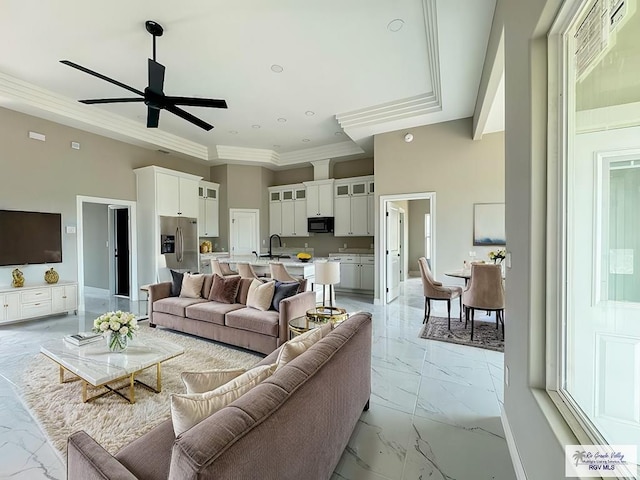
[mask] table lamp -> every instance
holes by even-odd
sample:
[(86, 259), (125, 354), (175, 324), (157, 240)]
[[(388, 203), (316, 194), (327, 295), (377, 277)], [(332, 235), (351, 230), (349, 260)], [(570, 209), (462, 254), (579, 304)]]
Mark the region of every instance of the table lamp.
[(333, 261), (320, 261), (315, 263), (315, 283), (321, 284), (323, 287), (323, 307), (326, 307), (326, 286), (329, 285), (329, 307), (333, 309), (333, 285), (340, 282), (340, 263)]

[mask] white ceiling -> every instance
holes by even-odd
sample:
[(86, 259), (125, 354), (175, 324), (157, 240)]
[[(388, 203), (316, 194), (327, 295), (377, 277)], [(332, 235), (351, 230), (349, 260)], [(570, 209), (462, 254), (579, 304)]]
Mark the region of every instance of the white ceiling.
[[(245, 0), (232, 2), (219, 0), (194, 0), (178, 3), (168, 0), (112, 0), (100, 3), (75, 0), (40, 2), (33, 0), (0, 0), (0, 41), (4, 46), (0, 62), (0, 105), (146, 147), (166, 150), (212, 164), (224, 162), (250, 162), (274, 168), (328, 158), (342, 159), (372, 156), (372, 134), (472, 116), (475, 104), (496, 0)], [(142, 104), (82, 105), (77, 99), (132, 96), (123, 89), (59, 63), (64, 58), (141, 90), (147, 85), (147, 58), (152, 56), (152, 36), (145, 31), (144, 20), (155, 20), (166, 29), (157, 42), (157, 61), (166, 66), (164, 91), (167, 95), (221, 98), (228, 102), (228, 110), (184, 107), (191, 113), (216, 126), (209, 133), (163, 110), (158, 129), (146, 129), (146, 107)], [(498, 125), (490, 121), (491, 132), (500, 129), (501, 105), (496, 105)], [(271, 65), (282, 65), (282, 73), (273, 73)]]

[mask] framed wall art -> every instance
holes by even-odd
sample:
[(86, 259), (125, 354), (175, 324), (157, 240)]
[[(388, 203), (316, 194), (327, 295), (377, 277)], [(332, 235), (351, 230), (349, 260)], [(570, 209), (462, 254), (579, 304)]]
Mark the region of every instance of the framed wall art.
[(473, 244), (475, 246), (506, 245), (505, 222), (505, 203), (476, 203), (474, 206)]

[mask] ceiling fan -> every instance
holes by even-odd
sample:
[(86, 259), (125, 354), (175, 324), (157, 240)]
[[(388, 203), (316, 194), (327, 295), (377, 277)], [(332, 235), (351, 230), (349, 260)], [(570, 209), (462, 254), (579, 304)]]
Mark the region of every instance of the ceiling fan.
[(78, 100), (85, 104), (97, 104), (143, 102), (147, 105), (147, 128), (158, 128), (160, 111), (164, 109), (208, 131), (214, 127), (177, 106), (189, 106), (219, 108), (227, 108), (226, 100), (188, 97), (168, 96), (164, 94), (163, 90), (165, 67), (156, 61), (156, 37), (163, 36), (163, 26), (149, 19), (145, 24), (146, 30), (153, 36), (153, 59), (148, 59), (148, 85), (143, 92), (125, 84), (72, 62), (68, 60), (60, 60), (60, 62), (71, 67), (94, 76), (137, 94), (139, 97)]

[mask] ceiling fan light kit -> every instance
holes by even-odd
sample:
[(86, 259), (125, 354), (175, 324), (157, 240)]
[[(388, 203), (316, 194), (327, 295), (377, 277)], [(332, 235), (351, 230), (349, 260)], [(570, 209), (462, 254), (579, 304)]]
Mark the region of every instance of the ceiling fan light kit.
[(213, 108), (227, 108), (226, 100), (216, 99), (171, 96), (165, 95), (163, 90), (165, 71), (165, 67), (156, 61), (156, 37), (162, 36), (164, 32), (163, 27), (155, 21), (149, 20), (145, 22), (145, 29), (153, 36), (153, 58), (148, 58), (148, 85), (143, 92), (139, 90), (68, 60), (60, 60), (61, 63), (96, 77), (120, 87), (138, 95), (137, 97), (78, 100), (85, 104), (98, 104), (143, 102), (147, 107), (147, 128), (158, 128), (159, 122), (160, 110), (166, 110), (207, 131), (211, 130), (213, 126), (182, 109), (177, 105)]

